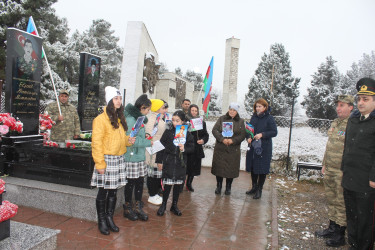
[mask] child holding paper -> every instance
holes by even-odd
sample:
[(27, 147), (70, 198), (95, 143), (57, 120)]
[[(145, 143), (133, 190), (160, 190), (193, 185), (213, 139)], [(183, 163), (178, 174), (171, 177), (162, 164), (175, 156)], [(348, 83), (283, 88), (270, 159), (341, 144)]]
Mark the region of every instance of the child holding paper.
[[(165, 109), (165, 104), (162, 100), (158, 99), (151, 99), (151, 111), (148, 116), (149, 122), (145, 125), (146, 133), (149, 139), (153, 142), (159, 141), (165, 131), (166, 125), (165, 121), (162, 119), (164, 115)], [(159, 169), (155, 161), (156, 157), (156, 153), (151, 154), (150, 152), (146, 151), (146, 163), (148, 167), (148, 171), (147, 184), (149, 195), (148, 202), (155, 205), (159, 205), (162, 204), (162, 197), (160, 197), (158, 193), (161, 188), (162, 168)]]
[[(134, 145), (128, 148), (128, 150), (124, 156), (127, 174), (127, 178), (128, 182), (125, 187), (124, 194), (125, 195), (124, 216), (130, 220), (134, 221), (138, 219), (145, 221), (149, 220), (147, 214), (143, 211), (141, 202), (143, 191), (144, 178), (147, 174), (147, 168), (145, 162), (145, 148), (152, 145), (151, 141), (146, 139), (145, 132), (145, 128), (141, 126), (137, 135)], [(147, 97), (148, 96), (144, 94), (137, 99), (134, 105), (129, 103), (125, 108), (125, 115), (126, 121), (129, 127), (127, 134), (130, 135), (135, 124), (139, 117), (145, 116), (150, 112), (151, 102)], [(135, 206), (133, 211), (132, 202), (132, 195), (134, 189), (135, 201)], [(146, 116), (143, 122), (147, 125), (147, 120)]]
[(194, 152), (194, 142), (193, 137), (188, 131), (186, 135), (186, 143), (175, 145), (174, 141), (176, 139), (176, 126), (184, 123), (185, 119), (185, 115), (183, 111), (179, 110), (174, 113), (172, 117), (172, 121), (173, 127), (169, 129), (166, 129), (160, 141), (166, 149), (158, 152), (156, 158), (156, 163), (163, 169), (162, 174), (163, 184), (164, 188), (163, 195), (163, 201), (157, 213), (158, 216), (163, 216), (165, 212), (167, 203), (172, 186), (174, 185), (173, 192), (173, 201), (170, 210), (171, 212), (180, 217), (182, 214), (177, 205), (181, 187), (186, 174), (187, 154)]

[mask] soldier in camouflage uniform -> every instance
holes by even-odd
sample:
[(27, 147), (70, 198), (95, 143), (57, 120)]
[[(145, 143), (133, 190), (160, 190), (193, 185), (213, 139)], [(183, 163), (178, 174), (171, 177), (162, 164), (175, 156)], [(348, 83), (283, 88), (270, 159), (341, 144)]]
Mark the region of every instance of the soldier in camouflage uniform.
[(326, 245), (335, 247), (345, 245), (345, 230), (340, 233), (340, 227), (346, 227), (346, 213), (343, 195), (343, 189), (341, 185), (342, 177), (341, 164), (344, 146), (346, 126), (351, 112), (353, 109), (354, 97), (347, 95), (341, 95), (337, 97), (336, 105), (337, 103), (336, 109), (338, 118), (333, 121), (329, 130), (328, 131), (328, 139), (322, 165), (323, 165), (322, 172), (324, 175), (324, 180), (325, 192), (328, 203), (328, 214), (330, 221), (329, 228), (315, 232), (316, 236), (326, 238), (330, 238), (326, 241)]
[(64, 142), (65, 140), (74, 139), (78, 139), (80, 132), (80, 123), (77, 111), (73, 105), (68, 102), (69, 94), (67, 90), (63, 89), (59, 93), (59, 100), (61, 111), (61, 116), (59, 113), (57, 102), (53, 102), (46, 107), (46, 110), (50, 116), (52, 120), (57, 123), (53, 126), (51, 130), (51, 140), (54, 141)]

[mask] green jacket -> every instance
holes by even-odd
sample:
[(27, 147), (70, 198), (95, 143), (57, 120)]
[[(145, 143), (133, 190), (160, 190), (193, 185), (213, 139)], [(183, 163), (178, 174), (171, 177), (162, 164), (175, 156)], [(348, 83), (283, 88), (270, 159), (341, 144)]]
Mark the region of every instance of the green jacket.
[[(143, 126), (139, 131), (139, 133), (137, 134), (135, 143), (131, 146), (127, 148), (127, 152), (124, 156), (126, 162), (138, 162), (145, 161), (145, 148), (147, 147), (151, 147), (151, 141), (145, 138), (145, 129)], [(142, 115), (140, 111), (135, 107), (131, 104), (129, 103), (125, 108), (124, 112), (126, 120), (128, 127), (127, 135), (130, 135), (131, 132), (133, 127), (136, 122), (137, 118)], [(147, 123), (147, 116), (144, 121), (144, 123)]]
[(345, 133), (347, 124), (349, 117), (345, 119), (340, 119), (338, 118), (333, 121), (329, 130), (328, 131), (328, 140), (326, 145), (326, 149), (323, 160), (323, 163), (328, 171), (335, 170), (341, 172), (341, 165), (345, 139)]
[(74, 105), (68, 103), (64, 104), (60, 103), (61, 113), (64, 118), (63, 122), (58, 120), (59, 112), (57, 102), (53, 102), (47, 106), (45, 111), (47, 111), (53, 121), (57, 123), (51, 128), (51, 140), (54, 141), (64, 142), (66, 140), (72, 140), (74, 135), (80, 135), (80, 123), (77, 111)]

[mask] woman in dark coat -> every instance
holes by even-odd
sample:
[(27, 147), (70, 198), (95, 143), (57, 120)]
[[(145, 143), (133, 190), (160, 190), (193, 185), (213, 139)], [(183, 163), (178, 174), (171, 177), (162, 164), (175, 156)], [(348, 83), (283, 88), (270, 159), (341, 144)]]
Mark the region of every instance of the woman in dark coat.
[[(227, 178), (226, 181), (226, 187), (225, 194), (230, 196), (231, 190), (231, 185), (233, 181), (233, 178), (237, 178), (239, 175), (240, 164), (241, 154), (240, 146), (241, 142), (245, 139), (246, 135), (244, 120), (240, 118), (238, 113), (239, 109), (239, 104), (235, 103), (231, 103), (229, 107), (229, 111), (224, 115), (220, 117), (214, 126), (212, 132), (216, 140), (214, 151), (211, 173), (216, 176), (217, 182), (217, 187), (214, 194), (221, 194), (223, 178)], [(233, 135), (230, 137), (225, 137), (222, 135), (223, 129), (223, 122), (228, 122), (233, 123)]]
[(272, 137), (277, 137), (277, 127), (273, 116), (269, 114), (267, 101), (261, 98), (257, 100), (254, 104), (253, 108), (254, 112), (252, 117), (250, 121), (254, 128), (254, 138), (248, 138), (248, 141), (250, 149), (247, 153), (246, 160), (246, 171), (251, 172), (252, 184), (252, 188), (245, 193), (249, 195), (254, 194), (253, 199), (260, 199), (262, 194), (262, 189), (267, 175), (270, 171), (270, 165), (272, 157)]
[[(203, 145), (207, 143), (209, 138), (209, 134), (207, 132), (206, 128), (206, 124), (203, 120), (203, 129), (197, 130), (193, 128), (191, 129), (191, 133), (194, 137), (194, 143), (195, 145), (193, 154), (187, 154), (187, 178), (186, 187), (188, 191), (195, 192), (192, 186), (192, 182), (195, 176), (200, 175), (201, 171), (201, 166), (202, 158), (205, 157), (203, 149)], [(199, 109), (197, 105), (193, 104), (189, 107), (188, 115), (193, 119), (199, 118)]]

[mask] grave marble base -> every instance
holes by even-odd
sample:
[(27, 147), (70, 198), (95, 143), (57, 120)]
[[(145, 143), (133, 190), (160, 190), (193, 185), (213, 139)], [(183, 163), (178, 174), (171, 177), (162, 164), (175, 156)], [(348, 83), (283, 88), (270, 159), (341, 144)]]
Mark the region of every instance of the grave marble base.
[[(6, 185), (6, 192), (3, 198), (15, 204), (40, 209), (49, 212), (92, 221), (97, 221), (96, 204), (96, 198), (98, 189), (88, 189), (50, 183), (13, 177), (5, 177)], [(121, 207), (124, 202), (124, 187), (123, 187), (117, 191), (117, 201), (116, 208)]]
[(10, 237), (0, 241), (0, 249), (4, 250), (23, 249), (43, 250), (56, 249), (57, 245), (57, 234), (60, 233), (60, 230), (55, 230), (26, 224), (13, 221), (11, 221), (10, 224), (11, 229), (10, 233)]

